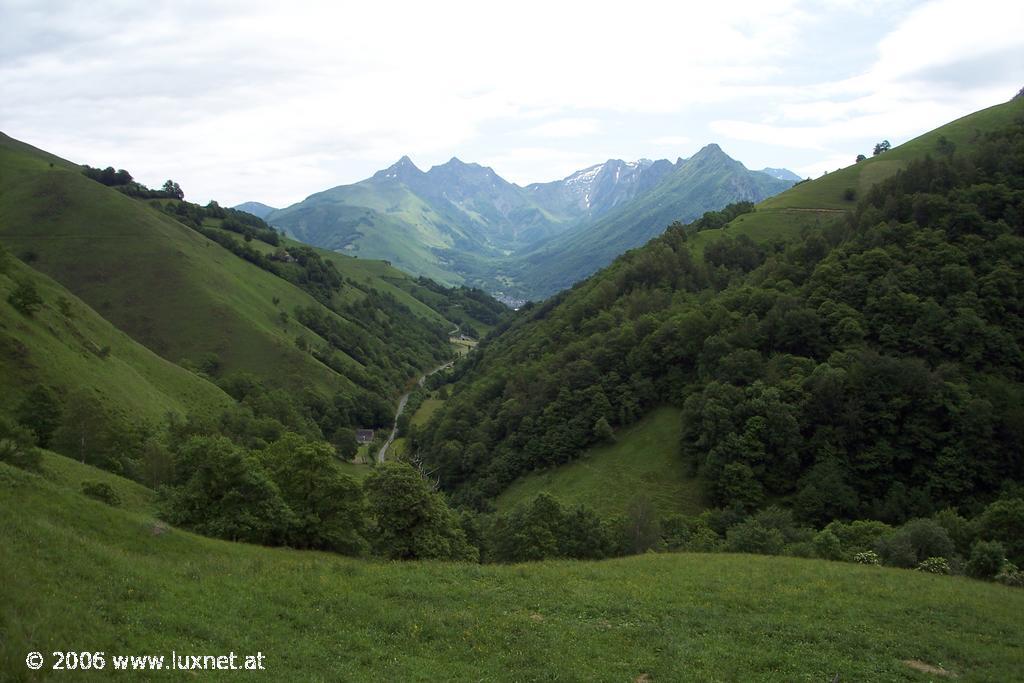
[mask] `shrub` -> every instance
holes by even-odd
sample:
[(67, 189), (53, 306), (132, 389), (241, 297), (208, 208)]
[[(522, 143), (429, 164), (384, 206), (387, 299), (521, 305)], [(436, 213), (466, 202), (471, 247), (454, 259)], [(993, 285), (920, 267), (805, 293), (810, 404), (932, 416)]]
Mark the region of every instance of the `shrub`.
[(987, 507), (978, 519), (978, 535), (982, 538), (1001, 542), (1005, 547), (1007, 556), (1011, 561), (1019, 564), (1024, 562), (1024, 499), (1015, 498), (998, 500)]
[(925, 558), (934, 557), (949, 557), (955, 553), (954, 545), (945, 529), (933, 519), (913, 519), (895, 531), (879, 539), (876, 545), (876, 549), (886, 565), (908, 568), (914, 567)]
[(993, 578), (998, 582), (1011, 587), (1024, 587), (1024, 572), (1020, 571), (1017, 566), (1007, 560), (1003, 565), (999, 573)]
[(8, 297), (8, 302), (17, 310), (24, 315), (31, 317), (42, 305), (43, 301), (33, 284), (27, 280), (21, 280)]
[(872, 565), (876, 566), (880, 565), (880, 560), (878, 554), (873, 551), (868, 550), (854, 554), (853, 561), (856, 563), (866, 565)]
[(753, 553), (758, 554), (773, 555), (781, 553), (785, 543), (784, 535), (778, 529), (766, 527), (754, 519), (748, 519), (732, 527), (727, 531), (726, 540), (726, 549), (732, 552)]
[(854, 201), (856, 197), (856, 192), (854, 188), (849, 187), (844, 190), (843, 196), (844, 200), (849, 201)]
[(936, 574), (951, 574), (951, 569), (949, 563), (944, 557), (930, 557), (919, 563), (915, 570)]
[(997, 541), (978, 541), (973, 546), (966, 570), (970, 576), (983, 579), (992, 579), (1002, 570), (1005, 560), (1005, 547)]
[(41, 466), (41, 455), (38, 449), (34, 447), (35, 437), (31, 430), (0, 415), (0, 460), (16, 467), (28, 470), (38, 471)]
[(836, 535), (840, 541), (845, 555), (851, 556), (859, 552), (872, 550), (880, 538), (893, 530), (891, 526), (881, 521), (869, 520), (858, 520), (847, 524), (836, 520), (824, 528)]
[(833, 533), (827, 530), (823, 530), (815, 535), (812, 541), (815, 555), (820, 558), (830, 560), (838, 560), (842, 559), (842, 547), (838, 537)]
[(907, 568), (914, 567), (918, 562), (917, 554), (914, 549), (908, 534), (895, 531), (879, 539), (876, 545), (876, 550), (883, 563), (888, 566)]
[(111, 506), (119, 506), (121, 502), (120, 497), (114, 488), (109, 484), (105, 482), (89, 481), (83, 481), (81, 486), (83, 494)]

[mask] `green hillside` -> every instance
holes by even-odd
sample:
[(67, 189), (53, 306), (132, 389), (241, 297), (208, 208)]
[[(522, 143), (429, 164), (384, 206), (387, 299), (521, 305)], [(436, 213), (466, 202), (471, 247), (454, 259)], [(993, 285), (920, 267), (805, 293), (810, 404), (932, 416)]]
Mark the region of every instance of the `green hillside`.
[[(64, 395), (72, 391), (86, 389), (115, 411), (139, 421), (160, 422), (171, 412), (183, 415), (194, 410), (213, 411), (227, 407), (233, 401), (212, 383), (158, 356), (126, 335), (57, 283), (8, 255), (0, 269), (0, 413), (12, 411), (33, 385), (41, 383)], [(40, 308), (31, 315), (21, 314), (12, 307), (9, 298), (14, 289), (28, 282), (41, 298)]]
[(1024, 592), (971, 580), (833, 562), (741, 555), (659, 554), (604, 562), (550, 562), (524, 566), (482, 566), (470, 564), (364, 562), (316, 552), (265, 548), (207, 539), (157, 523), (123, 481), (114, 483), (126, 502), (116, 509), (80, 495), (76, 480), (94, 475), (48, 459), (46, 478), (0, 465), (0, 565), (7, 569), (0, 591), (0, 677), (10, 682), (49, 679), (53, 671), (30, 672), (25, 665), (26, 653), (40, 651), (48, 668), (55, 650), (103, 652), (107, 664), (101, 675), (75, 671), (84, 681), (112, 677), (114, 655), (224, 654), (265, 655), (262, 675), (278, 680), (807, 680), (933, 680), (937, 669), (965, 680), (1013, 680), (1020, 670), (1019, 615), (1024, 609)]
[(460, 243), (474, 243), (473, 239), (429, 204), (401, 184), (388, 179), (370, 179), (361, 183), (336, 188), (315, 194), (297, 205), (269, 213), (267, 220), (298, 239), (330, 250), (371, 259), (384, 259), (409, 272), (429, 277), (445, 284), (461, 284), (464, 278), (442, 264), (434, 249), (449, 249)]
[(296, 348), (292, 340), (297, 330), (280, 321), (280, 312), (317, 304), (313, 297), (225, 251), (192, 230), (140, 202), (90, 180), (75, 170), (49, 166), (43, 158), (15, 151), (5, 138), (0, 145), (0, 162), (5, 180), (0, 190), (0, 238), (17, 255), (65, 286), (117, 327), (167, 360), (199, 362), (206, 354), (216, 354), (226, 372), (246, 371), (280, 384), (307, 383), (328, 391), (352, 386), (348, 380)]
[[(760, 203), (755, 213), (745, 215), (735, 220), (724, 229), (731, 235), (744, 234), (758, 241), (795, 238), (804, 227), (815, 229), (853, 210), (858, 199), (864, 196), (872, 186), (896, 173), (907, 165), (908, 161), (930, 155), (934, 157), (943, 156), (949, 150), (969, 151), (984, 132), (1005, 126), (1024, 113), (1024, 100), (1017, 99), (979, 111), (947, 124), (882, 153), (823, 176), (811, 182), (801, 183)], [(708, 231), (698, 237), (701, 244), (717, 238), (722, 231)], [(952, 148), (938, 144), (941, 138), (953, 144)]]
[(696, 515), (706, 507), (701, 485), (678, 456), (680, 421), (679, 411), (671, 408), (662, 408), (653, 411), (638, 423), (615, 434), (615, 443), (591, 447), (575, 462), (520, 478), (497, 498), (495, 505), (499, 513), (508, 512), (518, 505), (527, 503), (543, 492), (549, 493), (565, 506), (584, 505), (605, 516), (626, 514), (631, 504), (640, 500), (650, 501), (662, 518), (673, 514)]
[[(456, 314), (454, 323), (397, 284), (410, 279), (384, 264), (365, 264), (358, 260), (329, 257), (336, 274), (319, 272), (323, 257), (310, 252), (311, 263), (270, 263), (267, 257), (279, 248), (220, 229), (227, 219), (195, 218), (203, 209), (167, 200), (140, 201), (85, 177), (78, 168), (6, 137), (0, 139), (0, 165), (5, 179), (0, 191), (0, 238), (16, 256), (56, 280), (129, 336), (169, 361), (194, 366), (214, 364), (222, 377), (246, 372), (276, 387), (315, 389), (322, 393), (370, 391), (394, 395), (419, 368), (431, 366), (448, 353), (446, 339), (451, 327), (473, 316)], [(449, 303), (445, 289), (437, 288), (440, 303)], [(262, 268), (250, 256), (262, 254)]]
[[(822, 526), (834, 519), (879, 519), (896, 524), (954, 507), (971, 516), (993, 501), (1009, 482), (1024, 483), (1021, 421), (1024, 333), (1021, 279), (1024, 205), (1024, 100), (1017, 99), (953, 127), (963, 141), (951, 158), (931, 156), (926, 136), (916, 159), (893, 150), (891, 160), (906, 159), (903, 170), (872, 187), (843, 222), (830, 221), (781, 245), (761, 244), (733, 230), (697, 232), (678, 225), (584, 282), (542, 304), (526, 306), (457, 371), (450, 399), (415, 436), (416, 445), (456, 501), (484, 511), (510, 486), (533, 487), (571, 466), (582, 482), (586, 456), (612, 432), (622, 432), (667, 402), (682, 410), (682, 433), (674, 444), (679, 462), (700, 475), (710, 504), (749, 513), (775, 503), (792, 510), (803, 522)], [(589, 500), (614, 496), (617, 485), (609, 476)], [(739, 216), (732, 225), (755, 225), (761, 210)], [(825, 178), (796, 188), (805, 196), (813, 196)]]

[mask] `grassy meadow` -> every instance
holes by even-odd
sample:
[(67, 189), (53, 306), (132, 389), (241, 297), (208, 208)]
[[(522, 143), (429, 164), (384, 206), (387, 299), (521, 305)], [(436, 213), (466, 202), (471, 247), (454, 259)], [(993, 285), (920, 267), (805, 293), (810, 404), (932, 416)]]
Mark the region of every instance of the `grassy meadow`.
[(705, 507), (700, 481), (689, 474), (678, 453), (680, 428), (679, 410), (666, 407), (654, 411), (636, 424), (617, 433), (614, 443), (591, 448), (576, 461), (550, 470), (534, 473), (520, 478), (498, 497), (496, 505), (500, 512), (507, 512), (519, 504), (527, 503), (542, 492), (547, 492), (564, 505), (585, 505), (604, 515), (624, 514), (636, 498), (647, 498), (662, 516), (678, 513), (689, 515), (697, 514)]
[[(45, 459), (45, 477), (0, 465), (0, 565), (5, 569), (0, 595), (0, 678), (6, 681), (51, 679), (53, 671), (29, 672), (24, 663), (27, 652), (75, 649), (120, 654), (264, 652), (267, 670), (256, 675), (282, 681), (388, 680), (655, 681), (777, 681), (870, 680), (911, 681), (939, 680), (904, 663), (919, 662), (951, 672), (966, 681), (1013, 681), (1024, 664), (1019, 615), (1024, 611), (1024, 593), (998, 585), (892, 569), (779, 557), (685, 554), (643, 556), (600, 562), (553, 562), (510, 566), (362, 561), (322, 553), (257, 547), (204, 538), (156, 523), (142, 496), (129, 493), (129, 482), (113, 481), (126, 503), (116, 509), (80, 495), (75, 484), (81, 479), (111, 477), (54, 456)], [(112, 674), (78, 671), (75, 680), (106, 680)], [(240, 671), (222, 677), (245, 678)]]

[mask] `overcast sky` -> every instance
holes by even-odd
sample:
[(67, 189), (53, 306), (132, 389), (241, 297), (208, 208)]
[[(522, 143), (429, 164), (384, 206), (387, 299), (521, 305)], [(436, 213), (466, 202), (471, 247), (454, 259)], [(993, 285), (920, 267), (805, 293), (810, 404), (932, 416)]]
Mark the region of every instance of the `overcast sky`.
[(358, 181), (407, 154), (424, 170), (453, 156), (487, 165), (516, 183), (552, 180), (609, 158), (685, 158), (712, 141), (749, 167), (783, 166), (810, 177), (847, 165), (884, 137), (896, 145), (947, 121), (1007, 100), (1024, 85), (1024, 3), (1000, 0), (918, 2), (857, 0), (709, 2), (485, 2), (172, 2), (64, 2), (0, 0), (0, 131), (79, 163), (125, 168), (151, 187), (173, 177), (194, 202), (215, 199), (228, 206), (250, 199), (282, 207), (328, 187)]

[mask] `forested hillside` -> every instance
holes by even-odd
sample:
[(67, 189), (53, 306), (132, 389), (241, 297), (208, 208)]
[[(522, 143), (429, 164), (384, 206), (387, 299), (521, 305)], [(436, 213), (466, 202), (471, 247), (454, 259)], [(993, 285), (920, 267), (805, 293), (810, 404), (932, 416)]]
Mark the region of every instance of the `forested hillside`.
[(954, 506), (971, 513), (1024, 481), (1024, 359), (1024, 100), (1001, 105), (1009, 123), (978, 132), (967, 144), (924, 149), (897, 174), (869, 189), (852, 213), (790, 243), (760, 243), (725, 233), (698, 252), (689, 247), (693, 230), (677, 226), (570, 291), (524, 311), (461, 369), (449, 402), (417, 436), (419, 448), (457, 500), (482, 509), (521, 474), (570, 462), (587, 446), (614, 438), (613, 433), (666, 402), (680, 409), (683, 430), (678, 455), (706, 480), (714, 504), (751, 511), (771, 503), (785, 504), (807, 522), (862, 518), (899, 522)]
[(486, 329), (500, 321), (506, 308), (477, 290), (443, 288), (427, 280), (416, 280), (382, 262), (356, 260), (289, 241), (257, 217), (210, 202), (206, 207), (184, 201), (181, 187), (169, 180), (160, 191), (143, 187), (124, 170), (81, 167), (4, 136), (0, 140), (0, 292), (1, 417), (22, 425), (29, 437), (3, 422), (0, 435), (28, 447), (53, 443), (69, 455), (143, 480), (149, 467), (168, 461), (165, 432), (184, 420), (190, 433), (229, 434), (249, 444), (270, 442), (287, 431), (332, 443), (340, 456), (352, 457), (355, 429), (390, 426), (398, 396), (419, 374), (454, 356), (447, 339), (455, 328)]

